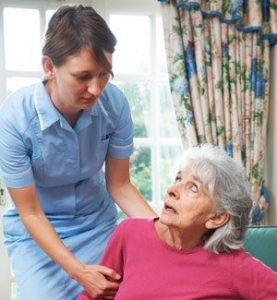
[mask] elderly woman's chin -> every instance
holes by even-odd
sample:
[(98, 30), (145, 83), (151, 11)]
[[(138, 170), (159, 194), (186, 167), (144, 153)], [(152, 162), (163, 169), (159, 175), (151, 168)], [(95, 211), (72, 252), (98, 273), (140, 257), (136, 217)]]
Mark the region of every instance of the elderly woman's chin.
[(178, 213), (172, 208), (168, 207), (165, 205), (162, 210), (159, 218), (160, 222), (166, 225), (172, 225), (176, 223), (177, 225), (178, 217)]

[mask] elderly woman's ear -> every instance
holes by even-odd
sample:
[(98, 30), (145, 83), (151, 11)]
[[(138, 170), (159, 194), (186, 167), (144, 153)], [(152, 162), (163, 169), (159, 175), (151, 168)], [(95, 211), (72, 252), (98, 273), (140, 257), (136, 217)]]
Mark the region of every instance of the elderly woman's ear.
[(230, 219), (230, 215), (226, 212), (221, 212), (223, 213), (216, 214), (207, 220), (206, 224), (205, 224), (207, 229), (215, 229), (220, 227), (226, 224), (229, 220)]

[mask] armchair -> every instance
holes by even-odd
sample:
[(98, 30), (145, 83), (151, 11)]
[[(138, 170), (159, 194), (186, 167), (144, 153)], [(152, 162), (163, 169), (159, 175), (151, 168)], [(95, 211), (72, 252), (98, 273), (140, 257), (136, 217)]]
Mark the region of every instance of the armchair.
[(277, 272), (277, 226), (249, 226), (244, 241), (244, 249), (255, 257), (262, 261), (272, 269)]

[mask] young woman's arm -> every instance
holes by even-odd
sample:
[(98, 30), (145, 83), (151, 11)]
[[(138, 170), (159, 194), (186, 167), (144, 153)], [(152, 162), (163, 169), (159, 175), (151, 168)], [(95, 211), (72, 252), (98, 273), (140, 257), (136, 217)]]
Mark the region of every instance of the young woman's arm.
[(62, 242), (52, 226), (49, 222), (41, 208), (39, 200), (37, 196), (35, 187), (34, 185), (30, 185), (24, 188), (9, 188), (9, 192), (11, 196), (23, 223), (30, 234), (43, 251), (49, 255), (51, 259), (61, 266), (69, 275), (83, 286), (89, 294), (93, 296), (109, 294), (113, 291), (115, 293), (118, 287), (118, 283), (109, 281), (105, 277), (107, 276), (111, 278), (118, 279), (118, 276), (116, 272), (103, 266), (95, 265), (84, 265), (72, 254)]
[[(124, 232), (124, 228), (127, 227), (123, 225), (126, 221), (126, 220), (119, 224), (111, 236), (106, 247), (101, 260), (100, 264), (116, 271), (121, 276), (121, 280), (119, 281), (123, 280), (124, 272), (124, 237), (125, 239)], [(76, 300), (87, 300), (96, 299), (91, 297), (90, 297), (86, 291), (83, 291)]]
[(155, 212), (146, 201), (130, 181), (129, 168), (129, 159), (116, 159), (109, 156), (106, 159), (106, 178), (107, 188), (112, 197), (116, 203), (122, 210), (125, 214), (131, 217), (136, 216), (146, 216), (153, 217), (157, 215)]

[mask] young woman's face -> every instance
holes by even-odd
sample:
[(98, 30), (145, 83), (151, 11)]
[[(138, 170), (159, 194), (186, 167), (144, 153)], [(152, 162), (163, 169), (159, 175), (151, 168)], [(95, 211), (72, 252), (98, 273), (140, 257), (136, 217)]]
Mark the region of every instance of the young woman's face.
[(195, 176), (191, 170), (186, 170), (186, 171), (178, 173), (174, 184), (169, 187), (166, 194), (165, 199), (164, 207), (161, 214), (160, 221), (165, 224), (181, 230), (188, 228), (192, 228), (206, 231), (206, 223), (210, 218), (214, 216), (213, 209), (213, 202), (204, 187), (200, 179), (196, 176)]
[[(82, 51), (67, 58), (67, 59), (63, 65), (59, 67), (53, 67), (53, 77), (51, 78), (52, 84), (51, 93), (51, 97), (54, 104), (61, 112), (74, 114), (82, 110), (90, 108), (95, 104), (109, 80), (111, 70), (106, 70), (103, 66), (99, 64), (97, 60), (88, 49), (83, 49)], [(105, 52), (105, 56), (112, 67), (112, 54)]]

